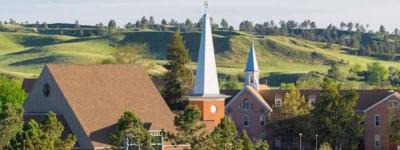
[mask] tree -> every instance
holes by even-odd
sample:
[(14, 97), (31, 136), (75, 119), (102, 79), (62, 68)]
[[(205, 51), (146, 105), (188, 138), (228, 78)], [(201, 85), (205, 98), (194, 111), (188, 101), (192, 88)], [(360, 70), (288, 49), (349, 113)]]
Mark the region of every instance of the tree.
[(400, 115), (399, 117), (400, 111), (398, 110), (391, 110), (389, 114), (390, 118), (387, 124), (386, 131), (386, 132), (388, 136), (389, 141), (397, 145), (399, 145), (400, 143)]
[(111, 30), (115, 30), (117, 27), (116, 21), (113, 19), (109, 21), (108, 25), (108, 29)]
[(140, 21), (140, 26), (141, 24), (140, 28), (142, 29), (144, 29), (148, 28), (149, 22), (149, 20), (144, 16), (143, 16)]
[(324, 142), (326, 143), (324, 143), (320, 146), (319, 150), (332, 150), (331, 146), (329, 145), (331, 144)]
[(376, 84), (381, 84), (387, 81), (389, 76), (389, 74), (387, 68), (385, 66), (378, 62), (372, 62), (374, 63), (367, 64), (367, 81), (371, 84), (378, 85)]
[(20, 149), (33, 150), (37, 149), (46, 150), (60, 149), (63, 150), (72, 149), (74, 145), (76, 140), (75, 136), (69, 134), (66, 139), (61, 139), (61, 135), (64, 129), (63, 125), (59, 122), (55, 113), (49, 112), (46, 118), (40, 123), (36, 122), (35, 120), (31, 120), (23, 127), (23, 131), (19, 132), (16, 136), (11, 142), (10, 149)]
[(304, 96), (300, 94), (299, 90), (293, 86), (288, 93), (287, 91), (284, 95), (282, 107), (276, 109), (272, 112), (270, 125), (272, 130), (272, 136), (281, 138), (283, 143), (287, 143), (282, 145), (287, 145), (290, 150), (291, 146), (297, 137), (298, 133), (307, 133), (306, 131), (310, 130), (308, 125), (309, 119), (309, 114), (312, 108), (311, 103), (305, 100)]
[(396, 35), (398, 35), (400, 33), (398, 28), (395, 28), (393, 33)]
[(269, 150), (270, 149), (267, 141), (265, 141), (259, 140), (255, 145), (255, 149), (258, 150)]
[(199, 109), (195, 106), (189, 105), (184, 109), (183, 113), (177, 116), (175, 116), (174, 123), (177, 129), (178, 133), (172, 137), (175, 141), (177, 144), (181, 144), (190, 143), (191, 145), (195, 145), (195, 143), (205, 136), (205, 130), (204, 132), (205, 126), (200, 120), (201, 114)]
[(0, 149), (4, 148), (9, 145), (10, 140), (15, 137), (17, 133), (21, 131), (23, 126), (23, 108), (14, 104), (5, 104), (0, 112)]
[(345, 96), (340, 95), (339, 91), (340, 85), (329, 79), (325, 78), (323, 84), (321, 85), (322, 89), (320, 96), (312, 112), (312, 126), (317, 134), (320, 135), (319, 138), (321, 142), (325, 142), (332, 143), (335, 147), (335, 149), (357, 149), (359, 141), (362, 137), (363, 127), (360, 125), (364, 117), (355, 113), (355, 109), (359, 99), (357, 93), (354, 91), (349, 91)]
[(162, 19), (161, 24), (163, 25), (167, 25), (168, 24), (167, 21), (168, 20)]
[(221, 21), (220, 26), (223, 28), (229, 28), (228, 22), (223, 18)]
[(185, 24), (185, 31), (187, 32), (191, 32), (195, 30), (195, 27), (193, 23), (190, 19), (186, 19)]
[(357, 81), (362, 80), (362, 77), (360, 76), (363, 71), (362, 70), (362, 66), (359, 64), (354, 64), (356, 65), (352, 65), (349, 70), (349, 73), (347, 77), (348, 80), (355, 80)]
[(135, 146), (139, 146), (144, 149), (149, 150), (153, 149), (151, 143), (152, 145), (153, 138), (149, 133), (144, 127), (144, 125), (138, 116), (132, 111), (125, 111), (124, 113), (118, 121), (116, 125), (115, 131), (109, 137), (112, 144), (117, 147), (124, 146), (125, 143), (126, 145), (126, 140), (136, 144)]
[(255, 147), (253, 143), (249, 137), (248, 136), (245, 130), (243, 130), (241, 135), (240, 137), (242, 141), (243, 149), (246, 150), (255, 150)]
[(338, 63), (331, 63), (330, 69), (328, 69), (328, 77), (334, 80), (338, 81), (342, 81), (344, 80), (344, 76), (339, 67), (337, 64)]
[(179, 32), (175, 32), (171, 37), (171, 38), (168, 50), (167, 58), (169, 61), (164, 67), (168, 70), (164, 77), (165, 85), (162, 89), (162, 94), (167, 103), (171, 109), (181, 109), (184, 107), (186, 100), (183, 96), (190, 92), (193, 82), (193, 77), (191, 69), (189, 68), (190, 60), (189, 56), (188, 51), (184, 44), (183, 39)]
[(26, 94), (22, 88), (14, 81), (8, 78), (0, 76), (0, 112), (2, 112), (5, 107), (6, 104), (11, 104), (17, 106), (22, 106), (22, 105), (26, 98)]
[(150, 16), (149, 19), (149, 25), (155, 25), (155, 20), (153, 16)]
[(381, 24), (379, 31), (381, 33), (386, 33), (385, 27), (382, 25)]
[(252, 32), (254, 27), (252, 22), (250, 21), (246, 21), (248, 20), (241, 22), (239, 26), (239, 31)]
[(78, 20), (76, 20), (74, 24), (74, 28), (76, 29), (80, 29), (81, 27)]
[(113, 58), (112, 60), (108, 59), (105, 60), (101, 63), (104, 64), (110, 64), (108, 63), (115, 64), (136, 64), (142, 59), (146, 57), (145, 50), (146, 52), (147, 46), (148, 45), (142, 44), (130, 44), (126, 45), (114, 45), (114, 49), (111, 54), (111, 55)]
[(237, 136), (238, 136), (236, 127), (234, 123), (231, 119), (231, 118), (224, 116), (226, 117), (222, 118), (220, 123), (214, 130), (211, 134), (209, 138), (212, 142), (212, 146), (211, 144), (212, 149), (216, 149), (231, 150), (238, 149), (238, 147), (242, 147), (240, 140), (238, 140)]

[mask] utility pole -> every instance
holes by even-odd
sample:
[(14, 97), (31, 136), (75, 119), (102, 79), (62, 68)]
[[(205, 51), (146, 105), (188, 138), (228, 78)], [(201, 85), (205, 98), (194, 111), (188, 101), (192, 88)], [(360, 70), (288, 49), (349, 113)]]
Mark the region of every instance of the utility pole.
[(315, 135), (316, 139), (316, 147), (315, 145), (316, 149), (317, 150), (318, 150), (318, 134)]

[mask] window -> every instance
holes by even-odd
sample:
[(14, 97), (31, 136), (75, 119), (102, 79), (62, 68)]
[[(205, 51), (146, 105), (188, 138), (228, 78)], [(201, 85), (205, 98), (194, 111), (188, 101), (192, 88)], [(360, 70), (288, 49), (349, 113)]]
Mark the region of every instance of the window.
[(390, 100), (389, 103), (389, 107), (392, 108), (398, 108), (398, 101), (396, 100)]
[(260, 116), (260, 124), (263, 128), (265, 125), (265, 116), (266, 115), (262, 114)]
[(376, 114), (375, 117), (375, 126), (378, 127), (380, 126), (380, 120), (381, 122), (380, 118), (381, 119), (379, 114)]
[(43, 85), (43, 87), (42, 91), (44, 96), (47, 97), (49, 96), (50, 92), (50, 85), (47, 83)]
[(282, 97), (280, 96), (275, 96), (275, 107), (281, 107), (282, 105)]
[(374, 140), (374, 145), (376, 149), (379, 149), (381, 146), (380, 135), (375, 135)]
[(246, 110), (250, 109), (250, 103), (248, 99), (245, 99), (243, 103), (245, 103), (243, 105), (243, 109)]
[(317, 103), (316, 102), (316, 95), (309, 95), (309, 101), (313, 104)]
[(249, 120), (248, 115), (244, 115), (244, 127), (248, 127), (249, 125)]

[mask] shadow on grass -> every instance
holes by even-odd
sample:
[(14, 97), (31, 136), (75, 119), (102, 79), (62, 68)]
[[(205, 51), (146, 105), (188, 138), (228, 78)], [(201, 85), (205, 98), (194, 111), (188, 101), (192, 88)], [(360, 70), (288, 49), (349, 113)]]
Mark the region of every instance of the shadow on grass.
[(66, 62), (66, 57), (57, 55), (48, 55), (50, 56), (46, 56), (37, 58), (35, 58), (23, 61), (13, 63), (8, 66), (12, 66), (29, 65), (35, 65), (42, 64), (55, 63), (59, 63)]

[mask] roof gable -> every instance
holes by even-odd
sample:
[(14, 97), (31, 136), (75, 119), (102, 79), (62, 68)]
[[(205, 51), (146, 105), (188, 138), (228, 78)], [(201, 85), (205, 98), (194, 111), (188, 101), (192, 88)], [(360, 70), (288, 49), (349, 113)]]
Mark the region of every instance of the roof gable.
[(244, 92), (249, 92), (261, 105), (267, 109), (272, 112), (273, 110), (270, 106), (259, 93), (257, 90), (255, 90), (253, 86), (249, 85), (248, 85), (244, 87), (239, 93), (235, 95), (235, 97), (231, 99), (227, 105), (224, 107), (227, 108)]
[[(107, 135), (100, 135), (99, 133), (103, 134), (112, 132), (112, 127), (126, 110), (133, 110), (149, 128), (151, 130), (157, 130), (164, 129), (172, 132), (175, 128), (173, 124), (173, 120), (174, 116), (143, 68), (135, 65), (64, 65), (48, 65), (47, 68), (61, 90), (67, 101), (80, 123), (91, 139), (96, 138), (107, 138)], [(95, 146), (100, 143), (93, 142)], [(96, 137), (99, 135), (103, 137)]]

